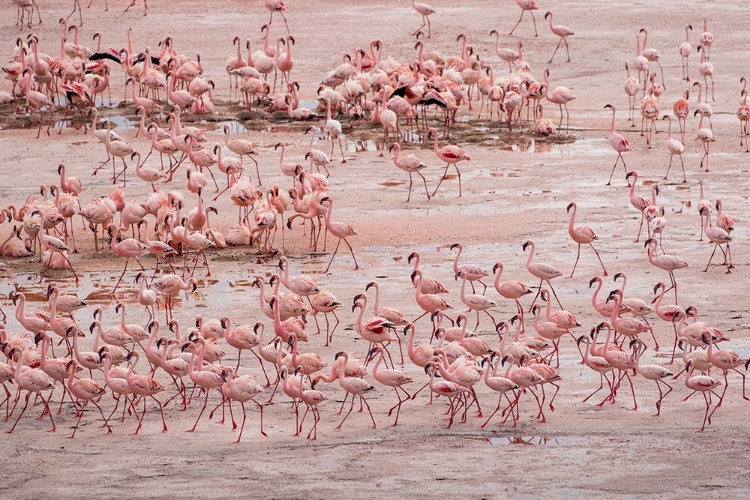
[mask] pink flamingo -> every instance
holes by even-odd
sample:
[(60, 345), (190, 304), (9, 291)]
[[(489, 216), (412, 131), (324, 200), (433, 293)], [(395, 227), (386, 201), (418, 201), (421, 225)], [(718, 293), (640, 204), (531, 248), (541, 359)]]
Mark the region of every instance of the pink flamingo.
[(458, 262), (463, 250), (463, 245), (459, 243), (450, 244), (450, 251), (458, 247), (459, 250), (454, 259), (453, 266), (453, 272), (467, 279), (470, 283), (472, 287), (472, 292), (476, 293), (473, 283), (476, 280), (484, 286), (483, 295), (486, 291), (487, 285), (482, 282), (482, 278), (488, 276), (487, 272), (483, 270), (478, 266), (469, 264), (458, 265)]
[[(721, 404), (721, 399), (714, 389), (720, 386), (722, 383), (707, 375), (693, 375), (695, 364), (689, 360), (686, 366), (687, 374), (685, 380), (685, 386), (694, 391), (687, 397), (691, 397), (695, 392), (699, 392), (703, 395), (706, 406), (702, 427), (696, 432), (704, 432), (707, 422), (710, 426), (712, 416), (714, 412)], [(710, 403), (708, 392), (720, 398), (719, 402), (709, 415)]]
[(269, 28), (272, 23), (273, 15), (275, 13), (279, 13), (284, 21), (287, 31), (289, 34), (289, 29), (286, 17), (285, 18), (284, 13), (288, 11), (288, 7), (285, 4), (284, 0), (264, 0), (264, 4), (266, 8), (270, 11), (270, 18), (268, 24)]
[(576, 98), (576, 97), (571, 90), (563, 86), (559, 86), (555, 88), (550, 92), (549, 90), (549, 68), (544, 68), (544, 89), (543, 93), (545, 98), (550, 102), (559, 106), (560, 110), (560, 122), (559, 127), (562, 127), (563, 111), (563, 107), (565, 108), (566, 120), (566, 128), (569, 129), (569, 114), (567, 104), (568, 103)]
[[(583, 356), (583, 360), (584, 364), (595, 371), (600, 374), (600, 387), (587, 396), (582, 402), (585, 402), (602, 389), (604, 380), (606, 380), (611, 391), (612, 387), (612, 383), (606, 375), (607, 373), (611, 372), (614, 368), (607, 360), (600, 356), (596, 356), (591, 353), (591, 345), (592, 339), (588, 336), (584, 335), (577, 338), (577, 344), (584, 342), (587, 344)], [(591, 335), (593, 335), (596, 329), (595, 327), (591, 329)]]
[[(24, 359), (31, 347), (28, 346), (22, 350), (14, 348), (9, 352), (8, 361), (14, 361), (13, 355), (15, 351), (19, 351), (19, 356), (13, 367), (14, 376), (14, 380), (21, 390), (27, 391), (24, 407), (11, 428), (5, 432), (12, 433), (15, 429), (17, 425), (27, 408), (31, 394), (41, 395), (42, 391), (45, 391), (54, 389), (54, 380), (40, 369), (34, 368), (29, 368), (24, 371)], [(48, 432), (55, 432), (56, 428), (46, 398), (41, 398), (45, 408), (45, 412), (49, 415), (52, 427)]]
[(743, 399), (750, 400), (746, 395), (745, 385), (746, 379), (746, 375), (736, 369), (743, 364), (743, 361), (736, 352), (728, 349), (722, 349), (714, 351), (713, 345), (715, 341), (710, 333), (704, 332), (702, 336), (702, 340), (707, 346), (707, 353), (708, 359), (712, 365), (722, 371), (724, 376), (724, 389), (721, 396), (722, 401), (728, 387), (728, 380), (727, 375), (729, 370), (735, 371), (742, 377), (743, 383)]
[[(355, 397), (359, 397), (361, 402), (366, 406), (370, 415), (372, 423), (372, 428), (375, 429), (376, 425), (370, 406), (364, 396), (367, 393), (375, 389), (374, 387), (363, 379), (346, 376), (346, 369), (340, 369), (338, 378), (340, 386), (349, 394), (351, 394), (352, 398), (350, 408), (340, 423), (335, 429), (340, 430), (342, 425), (351, 413), (353, 409)], [(346, 351), (342, 351), (336, 354), (335, 358), (344, 357), (344, 366), (348, 365), (349, 355)]]
[(523, 16), (526, 11), (530, 11), (531, 16), (533, 21), (535, 33), (536, 38), (538, 34), (535, 17), (533, 11), (538, 10), (538, 6), (534, 0), (516, 0), (516, 2), (522, 11), (521, 15), (518, 21), (508, 35), (512, 35), (517, 26), (522, 22)]
[(111, 242), (110, 247), (113, 253), (121, 257), (127, 258), (123, 271), (111, 293), (114, 294), (123, 278), (128, 266), (130, 258), (134, 258), (140, 266), (142, 271), (145, 272), (145, 269), (138, 258), (148, 249), (144, 244), (133, 238), (128, 238), (118, 242), (119, 238), (119, 228), (111, 223), (108, 229), (108, 233), (111, 238)]
[[(637, 181), (638, 175), (637, 171), (634, 170), (627, 173), (626, 178), (630, 188), (630, 201), (632, 206), (640, 211), (642, 215), (637, 238), (634, 242), (639, 242), (640, 235), (645, 217), (645, 212), (648, 207), (652, 206), (652, 202), (643, 196), (635, 194), (635, 188)], [(632, 183), (628, 180), (632, 177), (633, 179)]]
[[(701, 215), (704, 219), (703, 231), (708, 239), (714, 246), (711, 256), (704, 271), (706, 273), (717, 248), (721, 248), (725, 259), (725, 263), (727, 267), (726, 273), (729, 274), (734, 267), (731, 262), (731, 251), (730, 244), (733, 238), (727, 231), (719, 227), (709, 227), (710, 218), (704, 207), (701, 211)], [(726, 246), (726, 250), (720, 247), (722, 245)]]
[(683, 173), (683, 183), (687, 183), (684, 167), (684, 163), (682, 158), (682, 154), (684, 151), (684, 144), (672, 136), (672, 117), (669, 115), (664, 115), (662, 119), (669, 120), (668, 135), (666, 141), (667, 150), (670, 152), (670, 159), (667, 171), (664, 176), (664, 180), (668, 180), (668, 174), (671, 167), (673, 156), (678, 155), (680, 159)]
[(560, 37), (560, 40), (548, 63), (551, 64), (554, 57), (557, 51), (560, 47), (563, 42), (565, 43), (567, 55), (567, 62), (570, 62), (569, 47), (567, 42), (566, 37), (574, 35), (574, 32), (568, 28), (562, 25), (553, 25), (552, 22), (553, 13), (548, 11), (543, 18), (549, 19), (550, 26), (550, 30), (556, 35)]
[(358, 270), (359, 268), (352, 248), (346, 238), (360, 234), (354, 227), (346, 223), (336, 221), (332, 222), (331, 220), (331, 216), (333, 201), (330, 197), (326, 196), (319, 201), (321, 205), (327, 204), (327, 211), (325, 218), (327, 230), (335, 237), (339, 238), (336, 247), (327, 267), (323, 273), (327, 273), (338, 250), (339, 246), (342, 240), (348, 246), (355, 264), (354, 270)]
[[(393, 388), (397, 395), (398, 403), (389, 409), (388, 416), (390, 416), (395, 408), (396, 412), (396, 417), (392, 427), (397, 426), (401, 405), (405, 402), (411, 399), (411, 395), (401, 386), (414, 382), (413, 378), (401, 371), (393, 369), (387, 369), (379, 370), (379, 365), (384, 360), (385, 348), (378, 344), (375, 348), (380, 355), (373, 367), (372, 373), (375, 380), (384, 385)], [(401, 399), (399, 389), (405, 394), (406, 399)]]
[(462, 194), (461, 175), (457, 165), (461, 160), (471, 161), (471, 159), (462, 148), (454, 145), (449, 145), (442, 148), (438, 148), (438, 137), (436, 129), (430, 128), (427, 136), (428, 140), (432, 139), (434, 152), (439, 159), (446, 162), (445, 170), (432, 195), (434, 197), (440, 185), (445, 178), (448, 168), (452, 165), (454, 166), (458, 175), (459, 185), (459, 198)]
[(422, 274), (421, 270), (417, 270), (412, 272), (412, 280), (415, 285), (415, 300), (421, 309), (425, 312), (413, 321), (411, 322), (414, 323), (426, 315), (439, 311), (444, 311), (448, 309), (452, 309), (452, 306), (444, 299), (435, 294), (423, 293), (421, 288)]
[(677, 284), (674, 275), (675, 270), (689, 267), (688, 263), (672, 255), (664, 254), (657, 256), (654, 255), (654, 250), (657, 243), (655, 239), (651, 238), (646, 241), (644, 246), (648, 248), (648, 258), (650, 263), (655, 266), (668, 272), (671, 280), (671, 286), (666, 291), (674, 289), (675, 299), (675, 303), (678, 303), (677, 296)]
[(417, 34), (426, 24), (428, 28), (428, 37), (426, 38), (431, 38), (431, 27), (429, 17), (437, 11), (429, 5), (425, 3), (416, 2), (416, 0), (412, 0), (412, 6), (414, 10), (422, 16), (423, 24), (413, 32), (411, 33), (411, 37)]
[(523, 318), (523, 309), (519, 301), (522, 296), (532, 293), (526, 285), (518, 281), (506, 281), (502, 283), (500, 281), (504, 268), (503, 262), (497, 261), (492, 269), (494, 275), (495, 273), (494, 287), (498, 294), (507, 299), (515, 301), (519, 315)]
[(685, 41), (681, 44), (679, 48), (679, 52), (681, 57), (681, 61), (683, 73), (683, 77), (682, 79), (689, 82), (690, 81), (688, 71), (688, 60), (689, 56), (692, 51), (692, 45), (690, 44), (689, 33), (692, 29), (692, 26), (689, 24), (685, 24)]
[[(673, 372), (659, 365), (641, 365), (640, 360), (647, 348), (645, 344), (638, 339), (634, 339), (631, 343), (631, 347), (636, 345), (634, 357), (635, 359), (635, 370), (637, 374), (648, 380), (652, 380), (656, 383), (660, 396), (656, 404), (657, 412), (654, 416), (660, 416), (661, 404), (664, 398), (674, 389), (663, 380), (674, 375)], [(668, 390), (666, 392), (662, 392), (661, 384), (664, 384)]]
[(607, 185), (610, 185), (617, 164), (620, 159), (627, 174), (627, 170), (622, 153), (631, 151), (628, 141), (620, 134), (615, 131), (615, 116), (616, 110), (615, 106), (611, 104), (605, 105), (605, 109), (610, 108), (612, 111), (612, 117), (609, 136), (608, 139), (610, 145), (618, 154), (609, 179)]
[(251, 401), (258, 406), (260, 413), (260, 433), (264, 436), (268, 436), (263, 429), (263, 405), (257, 402), (254, 398), (262, 393), (264, 389), (261, 385), (257, 383), (253, 377), (249, 375), (245, 375), (234, 378), (228, 379), (225, 371), (221, 375), (222, 383), (221, 390), (223, 397), (230, 401), (230, 415), (232, 415), (233, 425), (233, 430), (237, 427), (231, 411), (231, 401), (239, 401), (243, 412), (243, 417), (238, 438), (234, 443), (239, 445), (247, 417), (246, 414), (245, 403)]
[[(107, 420), (104, 416), (102, 409), (96, 401), (101, 396), (106, 393), (105, 389), (92, 379), (88, 378), (81, 379), (76, 377), (77, 369), (78, 366), (75, 360), (70, 360), (67, 365), (67, 370), (69, 374), (67, 381), (67, 386), (71, 394), (78, 400), (75, 402), (78, 415), (78, 420), (70, 437), (74, 438), (83, 415), (83, 410), (86, 404), (90, 402), (97, 407), (108, 430), (108, 434), (112, 432)], [(85, 401), (80, 409), (76, 403), (81, 400)]]
[(318, 405), (327, 399), (327, 396), (321, 392), (314, 389), (314, 383), (311, 383), (311, 388), (307, 390), (304, 386), (304, 377), (300, 376), (298, 380), (299, 382), (299, 399), (306, 404), (306, 410), (301, 421), (300, 421), (297, 433), (301, 433), (305, 418), (308, 412), (312, 411), (314, 420), (313, 425), (307, 436), (308, 440), (317, 440), (317, 425), (320, 420)]
[(426, 179), (420, 171), (428, 167), (416, 155), (407, 155), (400, 158), (401, 146), (397, 143), (393, 143), (389, 148), (389, 152), (395, 151), (393, 158), (393, 162), (396, 167), (408, 173), (410, 181), (408, 194), (406, 202), (409, 203), (413, 185), (412, 174), (415, 173), (423, 179), (427, 199), (429, 202), (430, 196), (427, 186)]
[(599, 253), (595, 248), (592, 243), (598, 239), (595, 233), (588, 226), (576, 226), (575, 221), (577, 206), (575, 202), (571, 202), (567, 207), (567, 212), (570, 213), (570, 218), (568, 228), (569, 236), (578, 244), (577, 257), (573, 269), (569, 278), (572, 278), (576, 268), (580, 255), (580, 249), (582, 244), (588, 244), (594, 251), (603, 269), (603, 276), (609, 276), (600, 257)]
[(545, 263), (533, 263), (532, 261), (535, 249), (534, 244), (531, 240), (527, 240), (522, 247), (525, 252), (528, 247), (532, 247), (526, 265), (527, 269), (531, 274), (540, 279), (539, 290), (536, 295), (529, 310), (531, 310), (540, 294), (542, 285), (546, 281), (550, 288), (561, 309), (563, 308), (550, 281), (552, 279), (563, 276), (563, 274), (552, 266)]

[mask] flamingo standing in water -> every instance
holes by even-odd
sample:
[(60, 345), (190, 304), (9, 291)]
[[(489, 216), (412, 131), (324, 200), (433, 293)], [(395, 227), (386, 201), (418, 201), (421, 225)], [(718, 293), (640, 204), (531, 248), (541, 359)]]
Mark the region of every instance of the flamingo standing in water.
[(571, 202), (567, 207), (567, 211), (570, 215), (568, 230), (570, 237), (578, 244), (577, 257), (573, 269), (569, 278), (573, 277), (576, 267), (580, 257), (580, 249), (582, 244), (587, 244), (593, 249), (603, 269), (603, 276), (609, 276), (599, 254), (592, 243), (598, 239), (595, 233), (587, 226), (575, 226), (575, 220), (577, 209), (577, 205), (575, 202)]
[(461, 174), (457, 165), (461, 160), (471, 161), (471, 159), (462, 148), (454, 145), (449, 145), (442, 148), (438, 148), (438, 137), (436, 129), (430, 128), (428, 132), (427, 138), (433, 140), (433, 148), (436, 155), (439, 159), (446, 162), (445, 170), (432, 195), (434, 197), (437, 192), (447, 173), (448, 168), (452, 165), (455, 167), (458, 177), (459, 185), (459, 197), (462, 196)]
[(610, 145), (618, 154), (609, 179), (607, 185), (611, 185), (611, 180), (619, 160), (621, 160), (627, 175), (627, 169), (622, 153), (631, 151), (628, 141), (620, 134), (615, 131), (615, 118), (616, 110), (615, 106), (611, 104), (604, 105), (606, 110), (608, 108), (612, 110), (612, 117), (609, 136), (608, 139)]
[(549, 86), (549, 68), (544, 68), (544, 97), (550, 102), (559, 106), (560, 110), (560, 122), (559, 126), (561, 129), (563, 116), (563, 107), (565, 108), (566, 120), (566, 129), (569, 129), (569, 112), (567, 107), (567, 103), (575, 99), (576, 97), (571, 90), (566, 87), (562, 86), (555, 87), (551, 92), (548, 90)]

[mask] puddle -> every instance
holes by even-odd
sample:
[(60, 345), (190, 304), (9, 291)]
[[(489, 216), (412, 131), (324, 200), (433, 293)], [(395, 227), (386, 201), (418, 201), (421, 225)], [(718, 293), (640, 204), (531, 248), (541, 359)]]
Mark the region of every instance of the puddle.
[(347, 141), (347, 151), (353, 153), (366, 152), (366, 151), (370, 152), (379, 151), (382, 143), (381, 141), (376, 142), (376, 141), (369, 139), (367, 140), (351, 140)]
[(533, 436), (528, 437), (520, 435), (509, 435), (511, 436), (495, 437), (489, 438), (488, 441), (490, 445), (525, 445), (529, 446), (534, 445), (568, 445), (573, 443), (574, 438), (566, 437)]
[(310, 100), (306, 100), (308, 101), (300, 101), (299, 103), (299, 107), (301, 107), (309, 109), (314, 111), (318, 109), (318, 101)]
[(230, 134), (234, 134), (247, 133), (248, 129), (243, 125), (239, 122), (234, 120), (227, 120), (225, 121), (220, 121), (215, 123), (217, 131), (223, 133), (223, 128), (225, 125), (229, 127)]

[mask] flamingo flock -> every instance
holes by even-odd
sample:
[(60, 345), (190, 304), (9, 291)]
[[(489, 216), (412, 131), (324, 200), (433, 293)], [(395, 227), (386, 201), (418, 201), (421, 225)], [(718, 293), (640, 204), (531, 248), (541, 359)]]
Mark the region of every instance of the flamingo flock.
[[(671, 392), (684, 393), (683, 402), (699, 392), (705, 405), (699, 430), (704, 432), (734, 385), (746, 401), (745, 374), (750, 361), (727, 347), (730, 338), (697, 310), (705, 305), (678, 301), (678, 279), (694, 266), (700, 249), (679, 256), (665, 252), (681, 235), (668, 224), (676, 205), (667, 181), (674, 155), (679, 155), (683, 185), (701, 184), (697, 211), (709, 272), (718, 249), (727, 275), (734, 269), (731, 247), (737, 236), (737, 221), (718, 198), (703, 198), (711, 144), (715, 141), (708, 85), (714, 102), (714, 64), (708, 61), (714, 39), (705, 22), (699, 45), (698, 103), (690, 102), (687, 88), (674, 103), (671, 116), (660, 99), (666, 90), (662, 53), (648, 45), (648, 29), (637, 30), (636, 57), (626, 68), (632, 127), (639, 92), (645, 147), (658, 150), (656, 124), (668, 119), (664, 178), (646, 183), (622, 156), (639, 146), (617, 131), (616, 96), (602, 96), (601, 106), (611, 111), (608, 143), (617, 155), (607, 186), (608, 203), (629, 207), (614, 172), (621, 161), (632, 207), (641, 213), (636, 246), (655, 281), (652, 296), (625, 295), (627, 276), (618, 271), (610, 283), (608, 269), (620, 267), (611, 248), (618, 235), (589, 217), (592, 201), (580, 198), (557, 203), (576, 254), (569, 277), (561, 269), (563, 252), (549, 241), (565, 232), (563, 222), (545, 239), (533, 231), (511, 235), (512, 251), (493, 249), (493, 260), (478, 263), (470, 243), (445, 242), (433, 252), (406, 239), (387, 286), (367, 274), (374, 261), (374, 225), (357, 218), (342, 170), (359, 168), (359, 158), (344, 147), (347, 135), (374, 129), (393, 157), (381, 167), (410, 174), (406, 207), (436, 209), (478, 196), (476, 189), (464, 190), (462, 178), (484, 175), (473, 146), (460, 132), (462, 120), (479, 120), (486, 100), (493, 134), (547, 136), (563, 129), (571, 136), (569, 104), (576, 122), (575, 91), (558, 83), (559, 68), (543, 67), (536, 78), (519, 39), (510, 42), (518, 51), (501, 47), (499, 30), (493, 43), (460, 32), (461, 54), (443, 55), (432, 49), (431, 17), (443, 12), (412, 0), (412, 7), (422, 18), (410, 63), (386, 56), (380, 38), (344, 54), (338, 64), (312, 84), (296, 80), (305, 61), (293, 58), (295, 13), (282, 0), (264, 0), (271, 19), (261, 28), (263, 47), (253, 53), (251, 39), (233, 38), (225, 68), (230, 88), (227, 102), (214, 97), (218, 75), (196, 55), (178, 52), (179, 36), (164, 36), (156, 49), (134, 50), (129, 28), (127, 48), (104, 48), (90, 49), (77, 42), (83, 22), (78, 1), (79, 26), (61, 25), (59, 58), (43, 53), (38, 35), (19, 36), (4, 70), (13, 88), (1, 95), (3, 106), (34, 124), (39, 143), (77, 132), (64, 130), (66, 120), (79, 121), (107, 159), (71, 174), (74, 157), (37, 169), (44, 186), (0, 210), (2, 261), (33, 264), (46, 306), (32, 305), (33, 287), (14, 286), (2, 305), (0, 381), (9, 433), (35, 428), (27, 413), (49, 422), (53, 433), (61, 420), (72, 425), (72, 436), (152, 431), (145, 414), (158, 410), (162, 433), (171, 430), (181, 414), (196, 418), (187, 432), (201, 433), (203, 414), (224, 424), (226, 408), (240, 444), (249, 414), (257, 410), (258, 435), (272, 438), (282, 424), (310, 440), (347, 426), (397, 426), (404, 413), (469, 426), (478, 417), (484, 430), (499, 412), (499, 425), (554, 422), (555, 400), (574, 372), (569, 359), (577, 350), (585, 367), (599, 374), (599, 386), (578, 404), (604, 391), (596, 406), (615, 405), (624, 393), (638, 410), (637, 387), (656, 385), (655, 416), (667, 405), (682, 408)], [(259, 263), (250, 301), (222, 317), (194, 306), (221, 261), (235, 257)], [(236, 134), (228, 124), (211, 131), (199, 121), (226, 109), (291, 127), (290, 141), (270, 143), (246, 129)], [(89, 278), (93, 256), (123, 270), (113, 285), (102, 282), (116, 307), (100, 307), (79, 298), (75, 286)], [(103, 95), (119, 77), (140, 124), (135, 135), (112, 131), (113, 111)], [(561, 303), (582, 283), (594, 289), (589, 310), (569, 311)], [(687, 119), (695, 120), (695, 141), (704, 152), (697, 169), (685, 166)], [(549, 10), (544, 16), (558, 41), (548, 65), (564, 43), (569, 64), (572, 29), (553, 23)], [(747, 146), (749, 114), (745, 87), (740, 94), (740, 147)], [(20, 29), (31, 28), (37, 3), (16, 1)], [(437, 194), (451, 167), (455, 168), (459, 198)], [(289, 412), (270, 411), (277, 426), (267, 433), (263, 422), (277, 397), (289, 405)], [(686, 41), (675, 50), (683, 58), (683, 77), (687, 82), (691, 25), (686, 25)], [(674, 341), (669, 365), (658, 364), (659, 339)], [(543, 117), (542, 99), (560, 108), (559, 124)], [(422, 179), (426, 198), (412, 202), (413, 173)], [(382, 242), (407, 228), (386, 226), (375, 236)], [(534, 0), (516, 0), (523, 16), (539, 9)], [(337, 240), (326, 266), (313, 257), (329, 251), (328, 235)], [(431, 193), (425, 174), (445, 163)], [(285, 31), (272, 40), (274, 13), (282, 17)], [(301, 274), (300, 252), (314, 258), (314, 267)], [(446, 240), (455, 228), (435, 226), (434, 237)], [(333, 400), (341, 398), (336, 427), (331, 427)], [(333, 264), (343, 241), (348, 265)], [(492, 413), (481, 408), (488, 397), (499, 399)], [(362, 204), (379, 201), (369, 192), (355, 196)], [(281, 149), (277, 168), (263, 156)], [(299, 94), (314, 95), (314, 107), (304, 107)], [(580, 246), (592, 249), (599, 264), (583, 256)], [(438, 254), (445, 249), (458, 252), (450, 259)], [(680, 135), (672, 133), (672, 119), (679, 121)], [(344, 333), (333, 336), (341, 322), (348, 324)], [(476, 118), (471, 101), (482, 100)], [(102, 430), (81, 425), (95, 420)], [(507, 265), (525, 257), (525, 266)], [(389, 398), (387, 409), (374, 402)]]

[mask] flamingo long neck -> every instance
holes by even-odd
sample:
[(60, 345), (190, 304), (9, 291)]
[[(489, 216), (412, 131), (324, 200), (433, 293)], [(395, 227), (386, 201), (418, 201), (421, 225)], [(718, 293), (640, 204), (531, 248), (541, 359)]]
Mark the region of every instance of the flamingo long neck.
[(344, 382), (347, 377), (346, 376), (346, 369), (345, 369), (348, 363), (349, 357), (348, 352), (343, 352), (345, 353), (341, 356), (344, 358), (344, 361), (338, 375), (340, 383)]
[(384, 352), (379, 350), (379, 356), (373, 367), (372, 372), (374, 378), (377, 378), (378, 369), (381, 362), (384, 358)]
[(669, 116), (668, 121), (668, 134), (667, 139), (668, 141), (672, 140), (672, 121), (671, 116), (667, 115)]
[(569, 221), (569, 232), (572, 234), (575, 228), (575, 222), (577, 207), (576, 205), (573, 205), (572, 210)]
[(586, 347), (584, 351), (584, 363), (588, 365), (590, 357), (591, 344), (591, 340), (586, 340)]
[(59, 291), (56, 287), (52, 292), (50, 304), (51, 309), (50, 314), (50, 323), (54, 322), (56, 318), (57, 306), (57, 302), (59, 294)]
[(648, 31), (644, 29), (644, 36), (643, 47), (643, 51), (646, 51), (647, 47)]
[[(608, 325), (607, 326), (608, 331), (606, 337), (604, 346), (603, 351), (605, 354), (609, 351), (608, 350), (610, 343), (611, 335), (613, 328)], [(618, 300), (614, 311), (618, 310), (620, 304)], [(613, 312), (613, 316), (616, 314)]]
[(532, 265), (532, 261), (534, 252), (534, 247), (533, 243), (530, 244), (531, 250), (529, 256), (527, 260), (527, 268)]
[(359, 309), (359, 311), (356, 322), (356, 329), (361, 332), (364, 328), (364, 325), (363, 318), (366, 307), (366, 300), (365, 298)]
[(418, 273), (415, 277), (415, 299), (418, 303), (422, 297), (421, 288), (422, 277), (421, 273)]
[(20, 322), (24, 322), (25, 314), (25, 296), (22, 294), (18, 294), (19, 301), (19, 305), (16, 309), (15, 314), (16, 319)]
[(458, 248), (459, 250), (457, 254), (454, 259), (453, 266), (453, 268), (454, 272), (458, 273), (459, 272), (458, 261), (462, 252), (463, 248), (459, 244)]
[(374, 311), (376, 317), (379, 313), (379, 287), (377, 283), (375, 283), (374, 286), (375, 290)]
[(410, 358), (414, 359), (416, 354), (415, 339), (415, 328), (412, 324), (409, 327), (411, 331), (410, 332), (407, 347), (408, 354)]
[(689, 43), (689, 30), (687, 25), (685, 28), (686, 37), (685, 41)]
[(462, 42), (461, 59), (466, 62), (468, 63), (469, 59), (467, 51), (467, 38), (468, 37), (464, 36)]
[(637, 46), (636, 53), (636, 57), (642, 56), (641, 55), (640, 40), (640, 38), (639, 34), (636, 34)]
[(250, 39), (246, 40), (246, 46), (248, 55), (247, 56), (247, 65), (251, 67), (255, 67), (255, 63), (253, 59), (252, 52), (252, 46), (250, 40), (248, 40)]
[(610, 314), (610, 319), (613, 325), (614, 327), (614, 325), (618, 319), (618, 315), (621, 303), (621, 295), (617, 294), (616, 296), (617, 298), (615, 301), (615, 305), (612, 310)]
[(595, 309), (599, 309), (598, 300), (598, 295), (600, 291), (603, 286), (603, 281), (599, 278), (597, 287), (594, 292), (592, 296), (592, 305), (593, 305)]
[(501, 284), (501, 278), (503, 271), (503, 267), (500, 265), (497, 266), (495, 277), (494, 280), (494, 286), (497, 291), (500, 288)]
[[(615, 110), (613, 107), (612, 112), (612, 117), (611, 121), (610, 134), (614, 134), (615, 132)], [(628, 71), (628, 75), (629, 77), (629, 73)], [(545, 91), (546, 93), (546, 88)]]

